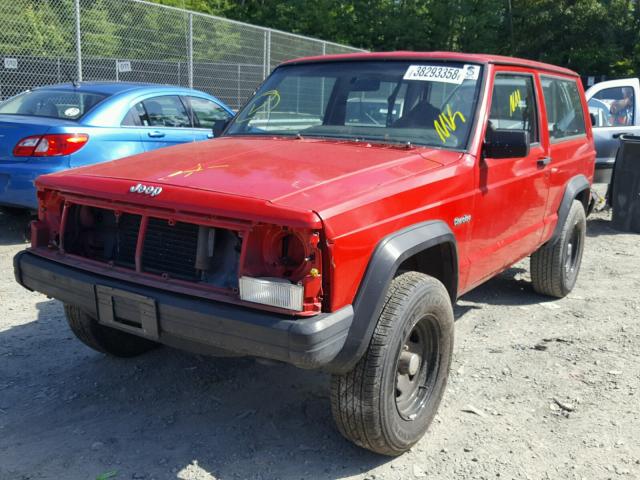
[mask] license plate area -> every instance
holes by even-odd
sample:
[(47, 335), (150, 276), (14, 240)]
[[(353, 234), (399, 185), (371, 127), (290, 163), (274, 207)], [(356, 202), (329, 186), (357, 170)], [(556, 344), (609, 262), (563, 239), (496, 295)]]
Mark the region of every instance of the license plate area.
[(155, 299), (137, 294), (100, 285), (96, 285), (96, 290), (98, 313), (98, 320), (101, 324), (129, 332), (133, 334), (154, 340), (159, 340), (157, 308)]

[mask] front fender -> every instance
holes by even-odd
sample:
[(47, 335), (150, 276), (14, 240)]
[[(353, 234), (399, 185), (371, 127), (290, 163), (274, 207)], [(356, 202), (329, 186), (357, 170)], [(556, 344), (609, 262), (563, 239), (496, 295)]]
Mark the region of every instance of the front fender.
[(398, 268), (405, 260), (422, 251), (438, 245), (447, 244), (451, 245), (454, 277), (449, 292), (454, 303), (457, 294), (458, 276), (457, 243), (454, 235), (447, 224), (439, 219), (414, 225), (388, 235), (379, 242), (370, 260), (354, 301), (354, 317), (346, 340), (342, 350), (326, 369), (334, 373), (345, 373), (351, 370), (362, 356), (369, 344), (376, 326), (378, 318), (383, 308), (387, 290), (396, 274)]

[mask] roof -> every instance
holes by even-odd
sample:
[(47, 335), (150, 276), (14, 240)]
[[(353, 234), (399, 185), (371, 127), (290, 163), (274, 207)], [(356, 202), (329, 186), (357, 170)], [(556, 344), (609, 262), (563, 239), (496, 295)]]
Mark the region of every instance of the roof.
[(393, 52), (357, 53), (307, 57), (295, 59), (283, 63), (282, 65), (319, 62), (348, 61), (387, 60), (444, 60), (482, 64), (492, 64), (516, 66), (532, 68), (565, 75), (578, 76), (578, 74), (569, 69), (545, 63), (520, 58), (485, 54), (473, 54), (454, 52), (428, 52), (397, 51)]
[(75, 89), (79, 91), (88, 91), (96, 93), (101, 93), (107, 95), (113, 95), (127, 91), (162, 88), (162, 89), (183, 90), (191, 90), (184, 87), (147, 83), (125, 82), (88, 81), (81, 81), (76, 83), (76, 88), (71, 82), (39, 87), (37, 89), (58, 90), (66, 90)]

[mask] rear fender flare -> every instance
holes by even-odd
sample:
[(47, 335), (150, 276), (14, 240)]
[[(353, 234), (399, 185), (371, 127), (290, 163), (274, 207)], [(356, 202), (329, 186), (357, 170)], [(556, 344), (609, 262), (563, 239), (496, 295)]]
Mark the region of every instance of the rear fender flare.
[(349, 372), (362, 356), (369, 344), (376, 326), (378, 318), (383, 308), (387, 290), (399, 267), (405, 260), (422, 251), (438, 245), (447, 244), (451, 245), (453, 276), (452, 282), (455, 286), (449, 289), (453, 304), (456, 300), (458, 281), (458, 264), (456, 239), (448, 225), (442, 220), (434, 220), (413, 225), (389, 235), (379, 242), (370, 260), (354, 301), (354, 318), (343, 348), (337, 356), (325, 369), (337, 374)]
[[(548, 242), (549, 243), (554, 243), (559, 238), (573, 201), (583, 192), (590, 189), (590, 184), (588, 180), (585, 176), (580, 174), (573, 177), (569, 180), (565, 188), (565, 191), (558, 210), (558, 218), (556, 226), (552, 235)], [(585, 207), (586, 212), (588, 208), (588, 203)]]

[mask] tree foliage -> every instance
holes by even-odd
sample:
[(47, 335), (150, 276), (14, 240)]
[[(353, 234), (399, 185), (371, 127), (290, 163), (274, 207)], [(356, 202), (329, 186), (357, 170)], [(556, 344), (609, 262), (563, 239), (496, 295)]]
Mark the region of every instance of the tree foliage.
[[(247, 0), (154, 0), (166, 5), (188, 9), (376, 51), (403, 50), (445, 50), (504, 54), (540, 60), (568, 67), (586, 75), (628, 76), (640, 71), (640, 0)], [(82, 52), (88, 56), (139, 59), (149, 58), (178, 61), (185, 57), (188, 33), (187, 16), (176, 10), (151, 8), (145, 3), (127, 3), (127, 8), (118, 8), (116, 0), (82, 0)], [(72, 0), (21, 0), (17, 2), (6, 1), (2, 12), (5, 26), (0, 36), (0, 51), (11, 54), (72, 57), (75, 50), (75, 29)], [(250, 50), (261, 61), (261, 40), (253, 37), (242, 38), (237, 29), (201, 18), (193, 24), (195, 60), (234, 60)]]
[(255, 24), (320, 38), (372, 50), (447, 50), (504, 54), (545, 61), (571, 68), (585, 74), (618, 76), (631, 75), (640, 69), (640, 8), (637, 0), (448, 0), (286, 0), (157, 0), (161, 3), (193, 9)]

